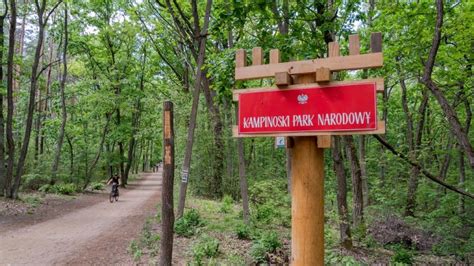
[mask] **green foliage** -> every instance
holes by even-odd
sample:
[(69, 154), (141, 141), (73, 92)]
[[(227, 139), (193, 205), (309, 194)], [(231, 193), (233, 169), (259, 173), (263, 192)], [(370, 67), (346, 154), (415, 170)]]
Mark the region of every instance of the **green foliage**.
[(40, 197), (33, 195), (28, 195), (26, 196), (21, 198), (22, 201), (29, 204), (31, 206), (29, 207), (35, 208), (37, 207), (43, 202)]
[(286, 180), (282, 179), (273, 179), (269, 180), (264, 180), (256, 182), (249, 188), (250, 199), (254, 207), (252, 214), (254, 220), (262, 224), (274, 223), (288, 227), (291, 223), (291, 214), (290, 197), (287, 191), (287, 187)]
[(266, 254), (269, 253), (274, 252), (277, 248), (281, 248), (282, 244), (278, 236), (277, 232), (271, 231), (267, 231), (262, 233), (259, 239), (253, 242), (250, 253), (255, 262), (259, 263), (260, 262), (264, 262), (266, 258)]
[(52, 185), (48, 184), (41, 186), (39, 189), (40, 192), (53, 193), (64, 195), (71, 195), (77, 192), (78, 188), (76, 184), (72, 183), (69, 183), (65, 184), (56, 184)]
[(325, 265), (360, 265), (360, 263), (352, 257), (343, 255), (340, 253), (333, 250), (327, 250), (325, 253), (325, 259), (324, 257)]
[(138, 262), (142, 256), (143, 254), (142, 250), (139, 246), (137, 242), (138, 241), (132, 240), (130, 244), (129, 243), (128, 251), (131, 255), (132, 254), (134, 261)]
[(227, 195), (225, 195), (222, 200), (220, 211), (220, 212), (225, 214), (226, 213), (230, 213), (232, 211), (233, 205), (233, 200), (231, 196)]
[(148, 218), (145, 223), (142, 229), (140, 237), (140, 241), (141, 245), (145, 247), (149, 252), (152, 256), (156, 255), (159, 249), (160, 241), (160, 236), (157, 234), (153, 232), (151, 227), (153, 219), (149, 218)]
[(235, 233), (239, 239), (250, 239), (251, 237), (251, 227), (248, 225), (244, 223), (238, 223), (235, 229)]
[(414, 255), (413, 251), (409, 250), (404, 247), (400, 245), (395, 245), (391, 247), (394, 251), (396, 253), (392, 256), (391, 261), (393, 263), (395, 263), (412, 264), (414, 260), (413, 259)]
[(200, 227), (203, 223), (199, 214), (197, 210), (196, 209), (192, 209), (184, 213), (183, 217), (179, 218), (175, 223), (174, 228), (174, 232), (180, 236), (189, 237), (195, 234), (198, 227)]
[(100, 182), (92, 182), (90, 185), (91, 190), (98, 190), (100, 191), (105, 189), (105, 187), (104, 183)]
[(205, 234), (199, 238), (197, 243), (193, 245), (192, 249), (193, 253), (193, 257), (198, 264), (199, 265), (201, 265), (203, 257), (204, 258), (213, 258), (218, 256), (219, 254), (219, 240)]
[(49, 184), (50, 180), (50, 178), (49, 177), (38, 174), (29, 174), (22, 176), (22, 189), (25, 190), (37, 190), (42, 186), (46, 184)]

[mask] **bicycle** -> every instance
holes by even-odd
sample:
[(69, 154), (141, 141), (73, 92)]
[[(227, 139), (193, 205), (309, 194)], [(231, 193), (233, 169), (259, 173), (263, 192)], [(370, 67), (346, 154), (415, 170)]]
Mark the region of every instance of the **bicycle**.
[(119, 192), (118, 187), (119, 185), (115, 183), (112, 185), (112, 189), (109, 196), (110, 203), (113, 203), (114, 201), (118, 201), (119, 197)]

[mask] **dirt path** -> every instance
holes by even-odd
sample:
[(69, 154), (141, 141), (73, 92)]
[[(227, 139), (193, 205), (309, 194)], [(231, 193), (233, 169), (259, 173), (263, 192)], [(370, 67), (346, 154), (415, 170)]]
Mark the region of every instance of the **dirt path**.
[(49, 265), (54, 264), (58, 265), (109, 264), (131, 264), (130, 258), (126, 250), (130, 242), (138, 233), (142, 227), (146, 217), (154, 213), (154, 208), (160, 199), (161, 176), (161, 172), (147, 174), (136, 183), (130, 184), (127, 191), (121, 190), (120, 200), (112, 205), (105, 197), (103, 202), (78, 210), (62, 216), (33, 225), (0, 233), (0, 265)]

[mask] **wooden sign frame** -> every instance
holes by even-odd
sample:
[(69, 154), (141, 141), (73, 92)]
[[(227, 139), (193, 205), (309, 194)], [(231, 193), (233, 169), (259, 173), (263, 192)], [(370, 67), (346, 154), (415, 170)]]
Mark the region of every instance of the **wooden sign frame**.
[[(291, 155), (288, 159), (291, 166), (291, 186), (292, 208), (291, 243), (291, 265), (324, 265), (324, 148), (331, 148), (331, 135), (356, 134), (385, 134), (385, 122), (379, 120), (377, 130), (373, 131), (303, 132), (299, 134), (291, 133), (265, 134), (239, 134), (234, 127), (234, 137), (254, 137), (287, 136), (286, 143)], [(233, 91), (234, 100), (238, 101), (238, 95), (243, 92), (311, 87), (318, 86), (322, 88), (337, 84), (343, 84), (348, 82), (331, 82), (331, 72), (383, 67), (382, 40), (382, 33), (372, 33), (370, 43), (371, 53), (360, 55), (359, 35), (349, 35), (349, 56), (340, 56), (339, 43), (333, 42), (328, 44), (328, 58), (281, 63), (279, 50), (275, 49), (270, 51), (269, 64), (264, 64), (263, 50), (259, 47), (253, 48), (252, 53), (252, 65), (247, 67), (247, 56), (245, 50), (241, 49), (236, 52), (236, 59), (235, 80), (247, 80), (274, 77), (277, 88), (259, 88)], [(384, 92), (383, 79), (375, 78), (377, 92)], [(368, 79), (359, 81), (351, 81), (351, 83), (360, 82), (366, 83)]]

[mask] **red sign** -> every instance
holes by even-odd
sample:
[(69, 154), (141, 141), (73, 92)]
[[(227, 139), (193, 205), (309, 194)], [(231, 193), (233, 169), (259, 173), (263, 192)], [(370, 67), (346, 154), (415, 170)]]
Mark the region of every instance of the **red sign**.
[(299, 132), (338, 131), (365, 131), (377, 129), (376, 88), (375, 82), (371, 83), (361, 83), (329, 86), (285, 89), (265, 91), (251, 91), (239, 93), (239, 118), (238, 129), (240, 134)]

